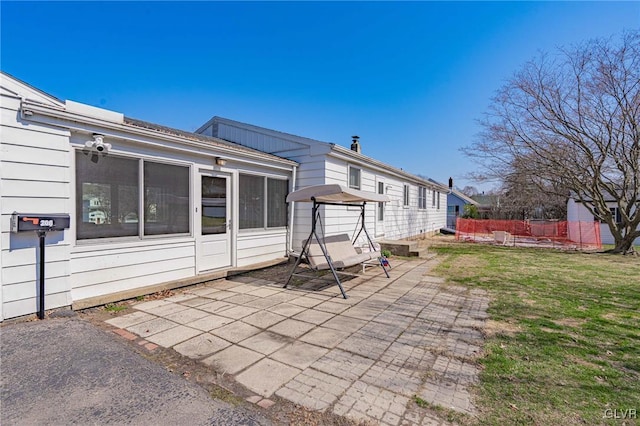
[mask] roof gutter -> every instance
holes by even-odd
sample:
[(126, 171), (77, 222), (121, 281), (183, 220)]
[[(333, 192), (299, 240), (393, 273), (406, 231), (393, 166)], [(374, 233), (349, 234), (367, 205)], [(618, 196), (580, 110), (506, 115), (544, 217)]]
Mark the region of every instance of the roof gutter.
[(27, 100), (23, 100), (20, 111), (22, 120), (58, 126), (72, 130), (87, 132), (92, 131), (81, 126), (70, 124), (75, 123), (94, 126), (108, 130), (114, 130), (123, 134), (104, 132), (106, 136), (127, 140), (133, 140), (150, 145), (154, 145), (166, 149), (185, 150), (180, 147), (172, 147), (142, 139), (133, 139), (127, 135), (135, 135), (179, 144), (205, 151), (215, 150), (226, 155), (233, 156), (235, 161), (248, 162), (241, 157), (247, 157), (251, 159), (271, 162), (288, 166), (279, 168), (290, 170), (298, 164), (297, 162), (261, 152), (245, 149), (237, 149), (229, 146), (225, 143), (216, 143), (213, 139), (210, 143), (197, 141), (152, 130), (67, 111), (62, 108), (47, 106)]
[(343, 159), (347, 161), (357, 162), (375, 170), (389, 172), (425, 186), (447, 192), (449, 189), (442, 185), (438, 185), (426, 180), (420, 178), (412, 174), (396, 168), (367, 156), (357, 153), (351, 150), (335, 144), (331, 144), (331, 151), (329, 154), (335, 157)]

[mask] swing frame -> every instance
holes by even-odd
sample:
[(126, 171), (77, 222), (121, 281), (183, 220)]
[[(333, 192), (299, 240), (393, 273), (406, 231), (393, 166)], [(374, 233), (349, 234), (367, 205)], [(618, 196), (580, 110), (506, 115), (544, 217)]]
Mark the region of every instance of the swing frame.
[[(390, 278), (388, 271), (384, 264), (381, 253), (376, 251), (372, 240), (366, 228), (365, 219), (365, 210), (367, 201), (388, 202), (389, 196), (355, 190), (335, 184), (331, 185), (318, 185), (290, 193), (287, 197), (287, 201), (312, 201), (312, 215), (311, 230), (308, 237), (303, 243), (302, 250), (295, 263), (284, 286), (286, 289), (294, 275), (308, 277), (310, 275), (295, 273), (304, 257), (312, 269), (309, 252), (313, 239), (320, 248), (335, 281), (339, 288), (344, 299), (348, 297), (337, 274), (354, 275), (339, 271), (333, 263), (342, 259), (332, 259), (326, 244), (324, 232), (321, 238), (318, 232), (318, 222), (322, 228), (322, 220), (320, 214), (320, 207), (324, 205), (361, 208), (358, 223), (360, 227), (354, 237), (350, 240), (352, 247), (364, 231), (370, 250), (370, 256), (363, 260), (354, 262), (353, 265), (360, 264), (377, 258), (379, 265), (383, 270), (388, 278)], [(380, 254), (374, 257), (374, 253)]]

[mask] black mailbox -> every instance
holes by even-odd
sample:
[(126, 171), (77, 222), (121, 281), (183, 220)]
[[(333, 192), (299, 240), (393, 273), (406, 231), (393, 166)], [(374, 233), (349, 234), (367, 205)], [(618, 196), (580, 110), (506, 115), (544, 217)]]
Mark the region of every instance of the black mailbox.
[(58, 231), (70, 228), (70, 216), (67, 214), (35, 214), (13, 213), (11, 220), (11, 232), (36, 231)]

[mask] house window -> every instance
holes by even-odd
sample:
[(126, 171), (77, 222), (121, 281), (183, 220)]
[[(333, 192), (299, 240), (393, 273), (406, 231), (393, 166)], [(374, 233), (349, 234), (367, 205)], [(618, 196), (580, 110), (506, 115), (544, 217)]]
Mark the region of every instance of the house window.
[(287, 210), (286, 197), (288, 193), (288, 180), (275, 179), (267, 178), (267, 227), (283, 227), (287, 225)]
[(440, 208), (440, 194), (441, 196), (440, 192), (437, 192), (437, 210), (441, 209)]
[(409, 185), (407, 185), (405, 184), (403, 188), (403, 206), (407, 207), (408, 205), (409, 207)]
[(287, 213), (286, 196), (288, 192), (288, 180), (276, 179), (269, 178), (262, 176), (240, 174), (239, 179), (239, 229), (261, 229), (277, 227), (282, 227), (287, 225)]
[(426, 187), (421, 186), (417, 189), (419, 189), (418, 200), (418, 205), (419, 209), (426, 209), (427, 203), (426, 199), (427, 195), (427, 191)]
[(435, 207), (436, 205), (436, 191), (434, 190), (432, 190), (432, 207)]
[(189, 188), (189, 168), (180, 166), (149, 162), (144, 161), (144, 235), (153, 235), (183, 233), (189, 233), (189, 213), (190, 209)]
[[(76, 186), (77, 240), (89, 239), (171, 234), (187, 234), (190, 230), (189, 167), (170, 165), (111, 155), (101, 158), (95, 163), (78, 151), (76, 158)], [(140, 170), (144, 178), (140, 188)], [(143, 198), (143, 211), (140, 211), (140, 202)], [(141, 228), (139, 224), (141, 219), (145, 225)]]
[[(612, 218), (614, 219), (615, 223), (619, 223), (618, 224), (622, 222), (622, 219), (621, 214), (618, 207), (612, 207), (608, 209), (611, 213)], [(605, 220), (601, 220), (600, 222), (605, 224)]]
[(361, 187), (361, 169), (351, 166), (349, 166), (348, 169), (349, 175), (348, 180), (348, 184), (350, 188), (356, 189), (360, 189)]
[[(384, 221), (384, 203), (379, 201), (378, 206), (378, 221)], [(378, 182), (378, 194), (384, 194), (384, 183), (382, 182)]]

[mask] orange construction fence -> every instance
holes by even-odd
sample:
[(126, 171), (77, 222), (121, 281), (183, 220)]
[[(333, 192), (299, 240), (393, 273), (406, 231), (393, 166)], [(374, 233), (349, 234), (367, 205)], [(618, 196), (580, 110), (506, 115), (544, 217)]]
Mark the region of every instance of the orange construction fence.
[(490, 242), (506, 245), (533, 246), (543, 246), (572, 249), (601, 249), (600, 224), (596, 222), (572, 221), (532, 221), (510, 220), (483, 220), (458, 218), (456, 222), (456, 239), (465, 241)]

